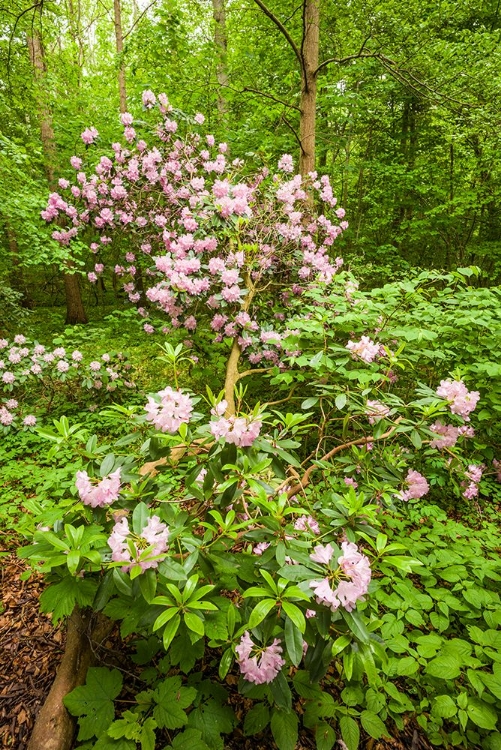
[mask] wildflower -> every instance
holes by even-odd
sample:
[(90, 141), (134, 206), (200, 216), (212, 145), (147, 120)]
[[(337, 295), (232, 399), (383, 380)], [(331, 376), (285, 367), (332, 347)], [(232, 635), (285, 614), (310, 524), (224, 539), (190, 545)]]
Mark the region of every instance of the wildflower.
[(84, 130), (81, 134), (82, 141), (87, 145), (94, 144), (97, 139), (99, 135), (98, 131), (95, 127), (91, 127)]
[(96, 484), (92, 483), (86, 471), (78, 471), (76, 475), (76, 485), (80, 498), (84, 504), (94, 507), (104, 507), (110, 505), (118, 498), (120, 490), (120, 481), (121, 469), (120, 467)]
[(292, 173), (294, 169), (293, 162), (293, 157), (288, 154), (283, 154), (278, 163), (278, 169), (286, 173)]
[(294, 524), (294, 529), (302, 531), (307, 531), (312, 532), (317, 535), (320, 534), (320, 528), (317, 521), (311, 516), (304, 515), (297, 518)]
[(37, 418), (33, 415), (28, 415), (23, 419), (23, 424), (28, 427), (33, 427), (35, 426), (37, 422)]
[[(257, 684), (271, 683), (276, 677), (285, 663), (285, 660), (281, 658), (282, 649), (280, 639), (275, 639), (271, 645), (265, 648), (256, 648), (247, 630), (241, 638), (240, 644), (235, 649), (237, 656), (237, 661), (243, 676), (247, 681)], [(252, 650), (256, 651), (255, 655), (251, 656)]]

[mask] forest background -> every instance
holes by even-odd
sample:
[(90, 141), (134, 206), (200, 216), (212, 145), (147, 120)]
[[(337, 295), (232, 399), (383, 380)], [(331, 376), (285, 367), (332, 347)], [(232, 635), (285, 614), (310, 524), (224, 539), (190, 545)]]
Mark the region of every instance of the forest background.
[[(499, 290), (501, 251), (500, 129), (501, 7), (493, 2), (258, 0), (15, 0), (0, 7), (0, 279), (1, 428), (0, 530), (4, 556), (18, 550), (49, 583), (41, 597), (42, 610), (75, 631), (91, 633), (96, 611), (119, 623), (126, 644), (117, 663), (70, 675), (75, 689), (64, 705), (79, 721), (78, 736), (60, 697), (45, 710), (63, 717), (59, 748), (183, 748), (198, 750), (245, 747), (253, 735), (263, 747), (331, 749), (340, 739), (349, 750), (407, 736), (414, 745), (501, 749), (501, 581), (499, 515), (501, 384)], [(137, 251), (139, 232), (109, 221), (111, 239), (92, 244), (109, 220), (96, 215), (67, 242), (73, 216), (54, 194), (67, 195), (83, 162), (105, 195), (110, 146), (118, 140), (141, 152), (130, 126), (149, 139), (157, 106), (168, 123), (160, 141), (199, 148), (198, 131), (223, 157), (230, 179), (238, 183), (241, 215), (227, 216), (206, 156), (198, 165), (216, 197), (198, 227), (200, 241), (217, 235), (225, 273), (243, 283), (242, 298), (215, 300), (235, 321), (208, 310), (171, 282), (184, 315), (166, 315), (142, 296), (150, 280), (150, 249)], [(345, 607), (311, 592), (313, 581), (336, 556), (343, 548), (366, 573), (354, 600)], [(326, 241), (301, 278), (292, 284), (299, 266), (295, 239), (305, 230)], [(15, 704), (1, 738), (7, 746), (26, 747), (34, 716), (22, 722)], [(253, 211), (283, 254), (256, 256)], [(263, 684), (251, 684), (244, 645), (261, 669), (266, 653), (276, 660)], [(117, 554), (117, 518), (107, 511), (113, 502), (133, 527), (128, 545)], [(313, 191), (291, 197), (291, 162)], [(38, 750), (53, 739), (39, 722), (30, 748)], [(163, 545), (154, 560), (147, 535), (155, 524)], [(179, 232), (178, 216), (159, 193), (171, 230)], [(263, 257), (273, 277), (255, 295)], [(242, 249), (249, 271), (238, 276), (234, 242)], [(291, 226), (279, 221), (282, 185)], [(131, 193), (151, 209), (150, 186)], [(167, 427), (157, 412), (170, 409), (181, 416)], [(292, 217), (294, 200), (314, 224)], [(337, 204), (324, 183), (308, 174), (328, 175)], [(114, 169), (130, 157), (116, 147)], [(88, 704), (98, 683), (104, 688), (97, 704)], [(332, 562), (327, 583), (343, 578)], [(0, 628), (10, 628), (8, 597)], [(246, 345), (253, 367), (242, 369)]]

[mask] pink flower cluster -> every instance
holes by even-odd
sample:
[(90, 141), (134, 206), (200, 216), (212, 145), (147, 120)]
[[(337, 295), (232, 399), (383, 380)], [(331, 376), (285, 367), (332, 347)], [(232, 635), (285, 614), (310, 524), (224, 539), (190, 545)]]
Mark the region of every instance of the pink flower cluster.
[(78, 471), (76, 475), (76, 485), (80, 498), (84, 504), (94, 508), (109, 506), (118, 499), (120, 491), (121, 481), (121, 469), (119, 468), (95, 484), (93, 484), (86, 471)]
[(456, 444), (457, 440), (461, 436), (468, 438), (474, 437), (474, 429), (470, 426), (465, 425), (458, 427), (448, 424), (444, 424), (440, 421), (438, 421), (431, 425), (430, 426), (430, 430), (435, 433), (438, 437), (430, 441), (430, 447), (440, 449), (452, 447)]
[(484, 466), (480, 465), (470, 464), (467, 471), (465, 471), (465, 482), (463, 482), (463, 496), (467, 499), (472, 499), (478, 495), (478, 485), (480, 482), (483, 474)]
[(227, 418), (223, 417), (210, 422), (210, 430), (216, 440), (223, 438), (225, 442), (233, 444), (239, 447), (250, 447), (259, 435), (262, 424), (260, 420), (241, 417), (231, 416)]
[(318, 522), (311, 516), (303, 515), (296, 519), (294, 526), (294, 530), (306, 531), (318, 535), (320, 534), (320, 528)]
[[(134, 564), (138, 564), (143, 571), (150, 568), (156, 568), (161, 560), (156, 559), (167, 551), (169, 531), (165, 523), (161, 522), (158, 516), (152, 515), (146, 525), (138, 536), (131, 534), (128, 523), (127, 518), (123, 518), (115, 524), (108, 540), (108, 544), (112, 551), (112, 561), (117, 562), (127, 563), (121, 567), (125, 571), (129, 571)], [(139, 559), (150, 546), (152, 548), (147, 557), (143, 560)]]
[[(92, 174), (82, 171), (82, 160), (75, 155), (70, 161), (76, 172), (75, 185), (61, 180), (60, 189), (68, 191), (68, 198), (53, 192), (41, 217), (48, 221), (64, 218), (69, 228), (56, 228), (53, 237), (63, 244), (69, 244), (78, 233), (93, 230), (99, 241), (91, 241), (90, 250), (97, 255), (112, 241), (112, 235), (126, 233), (137, 246), (115, 265), (114, 273), (124, 278), (124, 289), (133, 304), (140, 300), (143, 283), (147, 297), (169, 316), (172, 326), (195, 330), (197, 321), (192, 309), (210, 308), (217, 341), (234, 336), (253, 365), (262, 359), (280, 366), (281, 348), (279, 333), (266, 342), (260, 336), (264, 324), (242, 309), (251, 286), (269, 286), (275, 319), (283, 322), (291, 304), (290, 293), (272, 294), (276, 284), (286, 283), (299, 290), (298, 280), (310, 284), (329, 283), (343, 262), (340, 258), (331, 259), (331, 245), (347, 227), (342, 207), (332, 211), (332, 217), (312, 215), (310, 195), (316, 191), (328, 210), (337, 206), (328, 177), (294, 175), (291, 155), (284, 155), (279, 164), (282, 174), (273, 176), (264, 169), (252, 179), (239, 179), (239, 162), (228, 162), (226, 143), (216, 144), (214, 137), (208, 134), (205, 144), (198, 132), (191, 133), (183, 140), (176, 137), (177, 122), (165, 116), (172, 110), (165, 95), (144, 91), (143, 104), (147, 110), (157, 106), (162, 118), (156, 129), (156, 146), (137, 139), (131, 113), (121, 114), (125, 144), (113, 143), (113, 154), (102, 156)], [(226, 241), (228, 228), (233, 230), (238, 221), (241, 251)], [(99, 257), (87, 277), (94, 284), (105, 268)], [(94, 128), (87, 128), (81, 136), (87, 146), (99, 137)], [(137, 270), (143, 268), (141, 291), (136, 284)], [(204, 117), (197, 113), (195, 122), (202, 125)], [(151, 323), (145, 322), (145, 331), (152, 333)]]
[(253, 656), (252, 652), (257, 650), (248, 632), (246, 630), (238, 646), (235, 649), (237, 656), (237, 662), (244, 678), (248, 681), (255, 684), (265, 684), (272, 683), (286, 662), (281, 656), (282, 650), (279, 639), (275, 639), (271, 645), (265, 648), (258, 649)]
[[(309, 585), (314, 591), (317, 603), (325, 605), (334, 612), (341, 606), (351, 612), (356, 606), (356, 602), (366, 594), (371, 580), (371, 572), (370, 563), (367, 557), (359, 552), (356, 544), (349, 542), (343, 542), (341, 546), (344, 553), (337, 559), (338, 568), (334, 568), (332, 561), (334, 554), (334, 549), (330, 544), (316, 546), (314, 552), (310, 557), (312, 561), (328, 566), (329, 574), (321, 580), (311, 581)], [(333, 581), (336, 586), (333, 590), (331, 585)]]
[(380, 345), (376, 344), (367, 336), (362, 336), (360, 341), (356, 342), (349, 340), (346, 347), (352, 354), (355, 359), (360, 359), (367, 363), (371, 363), (374, 359), (380, 355)]
[(367, 404), (366, 413), (367, 414), (369, 423), (373, 425), (381, 419), (387, 417), (390, 412), (390, 408), (378, 400), (367, 400)]
[(147, 414), (146, 419), (151, 422), (157, 430), (173, 434), (178, 431), (181, 424), (189, 422), (193, 409), (193, 405), (189, 396), (168, 386), (157, 394), (160, 398), (160, 402), (150, 396), (145, 407)]
[(459, 415), (468, 422), (470, 413), (475, 409), (480, 396), (479, 392), (473, 391), (468, 391), (463, 381), (447, 379), (448, 380), (442, 380), (436, 392), (438, 396), (445, 399), (449, 402), (449, 406), (451, 413)]
[(409, 470), (404, 481), (407, 488), (402, 490), (397, 494), (401, 499), (407, 502), (411, 499), (419, 499), (428, 493), (429, 489), (429, 485), (425, 477), (415, 470)]

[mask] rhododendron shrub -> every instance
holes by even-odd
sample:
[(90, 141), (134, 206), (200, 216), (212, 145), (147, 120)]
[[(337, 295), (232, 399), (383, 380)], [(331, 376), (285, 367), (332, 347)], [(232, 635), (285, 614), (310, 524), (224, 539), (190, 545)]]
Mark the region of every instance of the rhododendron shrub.
[[(27, 429), (35, 427), (39, 418), (51, 410), (54, 400), (85, 401), (91, 397), (100, 401), (116, 399), (121, 392), (134, 389), (135, 385), (130, 376), (131, 366), (122, 352), (106, 352), (97, 355), (90, 361), (78, 349), (60, 346), (47, 347), (37, 342), (30, 341), (22, 334), (17, 334), (12, 341), (0, 338), (0, 428), (5, 431), (9, 428)], [(30, 413), (34, 409), (36, 414)]]
[[(172, 119), (168, 102), (164, 95), (154, 102), (161, 117), (145, 134), (144, 141), (131, 126), (135, 118), (129, 113), (121, 115), (124, 142), (115, 142), (110, 153), (84, 172), (80, 158), (71, 159), (76, 173), (74, 183), (60, 181), (61, 193), (52, 193), (42, 217), (47, 221), (67, 222), (68, 229), (55, 229), (52, 236), (66, 246), (79, 236), (92, 237), (89, 248), (94, 257), (88, 280), (95, 284), (110, 258), (109, 245), (126, 248), (122, 255), (113, 257), (112, 272), (123, 281), (123, 288), (132, 304), (141, 302), (140, 314), (148, 317), (147, 303), (152, 304), (166, 314), (170, 327), (194, 332), (201, 323), (207, 322), (217, 343), (229, 339), (232, 347), (225, 393), (229, 415), (234, 413), (233, 387), (238, 377), (237, 365), (241, 354), (252, 364), (283, 366), (284, 348), (282, 343), (291, 309), (298, 307), (305, 287), (330, 284), (343, 262), (333, 252), (334, 241), (348, 226), (334, 196), (328, 178), (312, 173), (306, 178), (291, 173), (291, 157), (281, 160), (276, 175), (264, 170), (252, 177), (244, 176), (243, 163), (229, 158), (226, 143), (216, 144), (213, 136), (190, 131), (180, 138), (177, 133), (179, 123)], [(91, 128), (81, 135), (88, 146), (97, 138)], [(314, 201), (321, 201), (324, 213), (314, 211)], [(154, 326), (148, 319), (143, 330), (152, 334)], [(362, 350), (365, 357), (372, 356), (370, 347)], [(201, 116), (195, 119), (195, 126), (204, 122)]]

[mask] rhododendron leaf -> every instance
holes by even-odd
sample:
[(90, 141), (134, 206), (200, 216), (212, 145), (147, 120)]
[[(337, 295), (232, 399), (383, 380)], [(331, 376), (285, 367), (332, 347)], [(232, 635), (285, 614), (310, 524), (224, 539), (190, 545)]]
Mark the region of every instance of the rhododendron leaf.
[(147, 603), (151, 603), (155, 596), (157, 584), (157, 576), (155, 571), (151, 569), (148, 569), (143, 572), (139, 579), (139, 587), (144, 598)]
[(175, 614), (173, 618), (167, 624), (164, 631), (162, 636), (164, 648), (166, 650), (168, 649), (172, 641), (178, 630), (181, 620), (179, 614)]
[(342, 608), (340, 611), (343, 618), (351, 631), (360, 642), (369, 643), (370, 639), (370, 634), (365, 625), (360, 614), (356, 611), (348, 612)]
[(139, 502), (134, 509), (132, 517), (132, 527), (135, 534), (138, 535), (142, 532), (143, 529), (146, 525), (150, 516), (148, 508), (146, 504), (142, 502)]
[(197, 615), (189, 612), (184, 612), (184, 621), (186, 625), (190, 630), (198, 635), (203, 636), (205, 632), (204, 623), (201, 618)]
[(224, 680), (233, 662), (234, 658), (233, 652), (231, 648), (227, 648), (224, 652), (222, 656), (219, 664), (218, 673), (221, 680)]
[(118, 568), (113, 568), (113, 580), (116, 587), (118, 591), (122, 594), (126, 596), (132, 596), (132, 586), (129, 577), (123, 571)]
[(168, 622), (175, 616), (178, 611), (177, 607), (172, 607), (169, 609), (167, 609), (158, 616), (155, 621), (153, 625), (153, 631), (156, 631)]
[(262, 622), (270, 611), (276, 606), (275, 600), (268, 599), (264, 599), (256, 605), (251, 614), (249, 618), (248, 625), (249, 628), (252, 629)]
[(101, 463), (99, 470), (100, 476), (103, 478), (108, 476), (113, 470), (115, 463), (115, 458), (114, 454), (107, 454)]
[(306, 621), (304, 615), (300, 609), (295, 605), (290, 602), (286, 601), (282, 601), (282, 606), (283, 610), (286, 614), (288, 619), (292, 621), (297, 629), (302, 633), (304, 633), (306, 626)]
[(294, 625), (291, 619), (286, 618), (284, 630), (285, 634), (285, 641), (288, 655), (294, 665), (298, 667), (303, 657), (303, 639), (301, 631)]

